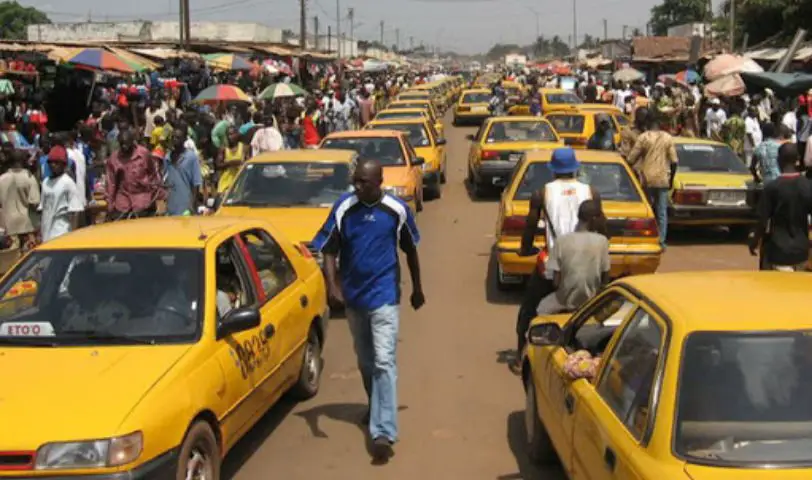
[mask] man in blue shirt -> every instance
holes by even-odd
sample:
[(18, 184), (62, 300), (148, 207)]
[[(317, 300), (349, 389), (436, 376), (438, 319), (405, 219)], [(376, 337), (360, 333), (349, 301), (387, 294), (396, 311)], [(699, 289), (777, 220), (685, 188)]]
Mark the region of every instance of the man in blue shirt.
[(194, 151), (187, 149), (185, 144), (188, 138), (186, 129), (174, 129), (173, 134), (173, 146), (164, 163), (164, 180), (167, 190), (167, 215), (173, 216), (192, 215), (196, 213), (198, 200), (201, 196), (202, 178), (198, 157)]
[[(376, 461), (385, 462), (392, 454), (392, 446), (397, 439), (398, 429), (397, 422), (396, 369), (396, 348), (399, 324), (400, 276), (398, 246), (405, 252), (411, 276), (412, 284), (411, 306), (416, 310), (422, 307), (425, 301), (421, 283), (417, 246), (420, 238), (412, 211), (403, 201), (382, 191), (383, 176), (380, 164), (372, 160), (359, 162), (353, 175), (354, 192), (345, 194), (337, 201), (325, 223), (314, 239), (314, 247), (324, 254), (328, 288), (333, 299), (344, 304), (365, 389), (369, 399), (369, 430), (373, 443), (373, 455)], [(340, 271), (337, 265), (337, 258), (340, 262)]]

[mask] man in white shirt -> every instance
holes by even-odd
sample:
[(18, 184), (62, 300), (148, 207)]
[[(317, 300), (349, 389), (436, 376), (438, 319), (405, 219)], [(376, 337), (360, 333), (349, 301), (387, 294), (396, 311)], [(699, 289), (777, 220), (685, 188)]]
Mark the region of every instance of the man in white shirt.
[(744, 150), (746, 163), (749, 167), (752, 163), (753, 153), (761, 142), (763, 137), (759, 120), (758, 119), (758, 112), (755, 106), (751, 105), (748, 109), (748, 113), (745, 119), (745, 134)]
[(66, 174), (67, 164), (67, 153), (64, 147), (57, 145), (52, 148), (49, 153), (48, 162), (52, 176), (43, 180), (40, 207), (42, 213), (41, 224), (42, 241), (46, 242), (52, 239), (70, 232), (76, 228), (78, 220), (78, 214), (84, 212), (84, 205), (80, 200), (76, 185), (72, 178)]
[(258, 128), (254, 134), (250, 145), (252, 150), (252, 156), (256, 156), (264, 152), (270, 152), (284, 150), (284, 140), (280, 131), (269, 122), (267, 118), (262, 125), (257, 125)]
[(709, 101), (710, 105), (706, 112), (706, 137), (711, 139), (720, 140), (721, 142), (721, 131), (722, 127), (727, 120), (727, 114), (721, 107), (721, 102), (718, 98), (714, 98)]
[(87, 177), (86, 173), (87, 169), (87, 161), (81, 147), (77, 145), (76, 140), (75, 133), (71, 133), (69, 138), (67, 139), (66, 148), (69, 160), (72, 160), (75, 167), (75, 181), (77, 193), (83, 206), (86, 206), (87, 201), (86, 190), (86, 181)]
[(782, 124), (788, 128), (791, 133), (790, 142), (795, 144), (797, 141), (797, 116), (795, 111), (790, 109), (790, 110), (786, 112), (782, 118)]

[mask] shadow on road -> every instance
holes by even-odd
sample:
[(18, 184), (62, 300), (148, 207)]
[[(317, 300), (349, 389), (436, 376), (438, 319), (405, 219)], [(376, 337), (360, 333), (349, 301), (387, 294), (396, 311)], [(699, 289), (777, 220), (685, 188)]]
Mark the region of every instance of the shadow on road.
[(560, 466), (552, 466), (540, 468), (532, 464), (526, 453), (525, 440), (524, 412), (517, 411), (510, 414), (507, 419), (507, 438), (510, 449), (513, 454), (517, 464), (518, 472), (498, 476), (496, 480), (563, 480), (566, 478)]
[(722, 227), (687, 227), (683, 228), (671, 227), (668, 231), (668, 237), (667, 241), (669, 246), (713, 245), (733, 245), (740, 244), (744, 247), (749, 230), (746, 228), (736, 229), (732, 231)]
[[(366, 431), (366, 427), (362, 422), (364, 416), (367, 412), (367, 405), (358, 403), (337, 403), (317, 406), (308, 410), (295, 413), (295, 415), (303, 418), (306, 422), (313, 436), (317, 438), (329, 438), (326, 432), (320, 428), (319, 420), (323, 417), (353, 425), (358, 426), (362, 431)], [(408, 410), (408, 406), (402, 405), (398, 407), (398, 411)]]
[(501, 188), (492, 187), (484, 189), (484, 191), (477, 195), (475, 193), (472, 185), (465, 179), (463, 183), (470, 201), (478, 203), (494, 203), (499, 201), (501, 196), (502, 190)]
[(284, 397), (280, 402), (269, 410), (259, 421), (232, 449), (225, 458), (222, 466), (221, 477), (225, 480), (229, 480), (233, 478), (242, 467), (254, 454), (292, 410), (298, 404), (294, 401)]
[(517, 285), (511, 290), (506, 291), (500, 290), (497, 284), (497, 262), (495, 252), (491, 249), (487, 272), (485, 279), (486, 302), (493, 304), (508, 305), (513, 304), (518, 306), (521, 302), (523, 289), (523, 284)]

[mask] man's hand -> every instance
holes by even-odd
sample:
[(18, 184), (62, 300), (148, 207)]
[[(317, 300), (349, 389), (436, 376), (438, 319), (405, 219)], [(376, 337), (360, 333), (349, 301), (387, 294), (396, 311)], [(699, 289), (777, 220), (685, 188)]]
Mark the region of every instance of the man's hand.
[(417, 289), (419, 290), (414, 290), (411, 296), (410, 301), (411, 305), (416, 311), (420, 309), (425, 303), (425, 297), (421, 289)]
[(755, 232), (751, 232), (748, 238), (748, 247), (751, 255), (753, 256), (757, 256), (758, 254), (758, 241)]
[(345, 304), (345, 300), (342, 289), (339, 285), (335, 284), (329, 287), (329, 296), (335, 303), (343, 305)]

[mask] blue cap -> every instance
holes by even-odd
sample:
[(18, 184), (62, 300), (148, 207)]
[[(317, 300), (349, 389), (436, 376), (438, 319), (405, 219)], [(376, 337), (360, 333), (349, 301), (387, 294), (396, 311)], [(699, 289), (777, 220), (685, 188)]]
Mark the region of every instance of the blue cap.
[(547, 167), (555, 174), (570, 174), (576, 172), (580, 167), (580, 163), (576, 157), (575, 152), (572, 148), (567, 147), (563, 148), (559, 148), (553, 151), (551, 159)]

